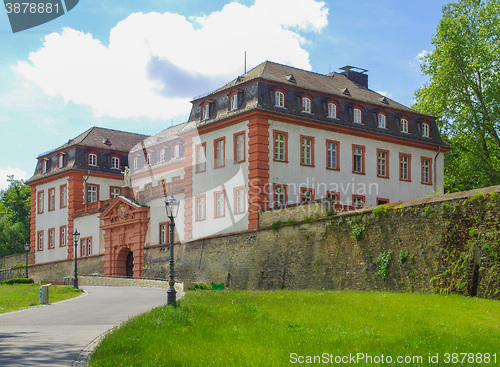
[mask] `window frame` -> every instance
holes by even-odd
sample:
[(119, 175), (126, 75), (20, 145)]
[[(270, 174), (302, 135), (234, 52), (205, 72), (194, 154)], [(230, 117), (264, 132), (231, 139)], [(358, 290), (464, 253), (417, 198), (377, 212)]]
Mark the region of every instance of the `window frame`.
[[(273, 204), (274, 208), (278, 209), (280, 208), (284, 208), (288, 206), (288, 185), (285, 184), (273, 183)], [(276, 188), (280, 188), (284, 190), (283, 195), (284, 196), (283, 205), (278, 205), (278, 204), (276, 200)]]
[[(220, 138), (214, 139), (214, 169), (217, 169), (225, 167), (225, 146), (226, 148), (225, 136)], [(218, 154), (217, 143), (219, 142), (222, 141), (222, 162), (219, 166), (218, 158)]]
[[(407, 153), (401, 153), (400, 151), (399, 156), (399, 181), (407, 182), (411, 182), (411, 154)], [(406, 179), (402, 178), (402, 157), (407, 157), (408, 159), (407, 166), (408, 164), (407, 171), (407, 177)]]
[[(121, 170), (121, 158), (117, 155), (112, 155), (110, 158), (110, 169), (119, 170)], [(118, 163), (117, 166), (114, 164), (117, 160)]]
[[(315, 189), (307, 187), (300, 187), (300, 204), (303, 204), (313, 202), (315, 199)], [(304, 192), (310, 192), (311, 194), (311, 196), (309, 201), (305, 201), (303, 200)]]
[[(314, 167), (315, 165), (315, 158), (314, 154), (315, 148), (315, 137), (312, 136), (300, 135), (300, 164), (301, 166)], [(304, 163), (304, 139), (307, 139), (311, 141), (310, 148), (310, 163)]]
[[(407, 134), (409, 134), (409, 119), (406, 117), (401, 117), (400, 120), (400, 132)], [(403, 124), (403, 122), (404, 121), (407, 123)], [(405, 129), (403, 129), (403, 126), (405, 126)]]
[(312, 104), (313, 106), (313, 97), (308, 94), (301, 96), (301, 112), (311, 114), (313, 113)]
[[(380, 178), (389, 179), (389, 154), (390, 156), (389, 150), (386, 150), (377, 148), (377, 158), (376, 156), (377, 162), (377, 177)], [(380, 153), (384, 153), (386, 154), (385, 161), (385, 175), (381, 175), (380, 172), (380, 159), (379, 155)]]
[[(275, 130), (273, 130), (273, 161), (277, 162), (288, 163), (288, 133), (283, 131)], [(278, 134), (283, 136), (283, 160), (279, 159), (276, 158), (277, 152), (276, 141), (276, 137)]]
[[(207, 220), (206, 219), (206, 194), (203, 194), (195, 196), (195, 222), (199, 222)], [(203, 206), (202, 204), (203, 212), (202, 210), (203, 215), (204, 216), (200, 217), (200, 213), (201, 213), (198, 205), (201, 198), (202, 200)]]
[[(86, 203), (88, 204), (99, 201), (99, 196), (100, 186), (99, 184), (95, 184), (91, 183), (92, 184), (87, 184), (87, 192)], [(90, 201), (89, 199), (89, 195), (90, 187), (96, 187), (96, 200), (94, 201)]]
[[(222, 190), (214, 192), (214, 218), (221, 218), (225, 217), (225, 208), (226, 194), (225, 190)], [(221, 195), (222, 195), (222, 214), (219, 214), (218, 209), (218, 196)]]
[[(278, 88), (274, 90), (273, 89), (274, 102), (274, 106), (280, 108), (287, 108), (286, 99), (286, 91), (282, 88)], [(284, 97), (281, 99), (277, 97), (280, 95)]]
[[(109, 195), (110, 199), (113, 199), (121, 195), (121, 188), (116, 186), (110, 186), (109, 190)], [(118, 195), (114, 197), (113, 196), (113, 190), (118, 190)]]
[[(59, 247), (66, 247), (67, 245), (67, 229), (66, 225), (64, 225), (59, 227)], [(64, 237), (64, 242), (63, 240)]]
[(228, 103), (229, 101), (228, 111), (234, 111), (239, 109), (239, 91), (235, 90), (237, 91), (233, 91), (228, 94), (229, 99)]
[[(207, 157), (206, 150), (206, 142), (202, 142), (204, 143), (196, 144), (195, 147), (195, 172), (198, 173), (206, 172), (207, 161), (206, 158)], [(202, 162), (200, 162), (199, 158), (199, 149), (202, 148), (203, 152), (203, 156), (204, 158)]]
[(44, 249), (44, 231), (42, 230), (38, 231), (37, 232), (37, 243), (36, 245), (37, 251), (43, 251)]
[(55, 187), (53, 187), (48, 189), (48, 211), (54, 211), (56, 206), (56, 192)]
[[(239, 131), (241, 132), (234, 133), (233, 136), (233, 146), (234, 154), (233, 161), (235, 164), (245, 162), (246, 160), (246, 132), (244, 131)], [(243, 136), (242, 144), (243, 148), (242, 155), (242, 159), (238, 160), (238, 137), (241, 137), (239, 136)]]
[(60, 185), (60, 196), (59, 194), (60, 200), (60, 208), (66, 208), (67, 206), (67, 199), (68, 201), (67, 192), (67, 184), (62, 184), (64, 185)]
[(44, 190), (42, 190), (37, 192), (37, 214), (41, 214), (44, 213)]
[(41, 160), (41, 173), (43, 174), (47, 173), (48, 169), (48, 159), (45, 158)]
[[(94, 167), (98, 167), (98, 153), (97, 153), (93, 151), (87, 153), (87, 164), (90, 166)], [(95, 162), (93, 162), (94, 160), (93, 156), (94, 158), (95, 156)]]
[[(160, 245), (164, 245), (169, 244), (169, 226), (168, 222), (160, 222), (159, 225), (159, 233), (158, 244)], [(163, 242), (162, 239), (162, 227), (165, 226), (164, 237)]]
[(48, 250), (55, 249), (56, 236), (55, 232), (55, 228), (49, 228), (48, 231)]
[[(340, 171), (340, 142), (338, 141), (331, 140), (327, 139), (326, 142), (326, 169), (329, 170), (336, 171)], [(330, 161), (329, 152), (329, 144), (332, 144), (336, 145), (336, 157), (335, 168), (330, 167), (329, 165)]]
[(365, 208), (366, 204), (366, 196), (364, 195), (352, 194), (352, 200), (353, 206), (355, 209), (357, 208), (355, 204), (356, 199), (361, 199), (362, 201), (362, 206), (359, 208), (361, 209)]
[(421, 127), (421, 132), (422, 137), (429, 138), (430, 138), (430, 124), (427, 122), (422, 122)]
[(379, 111), (377, 114), (377, 127), (383, 129), (387, 129), (387, 114), (383, 111)]
[(340, 192), (334, 191), (329, 191), (327, 190), (325, 194), (325, 198), (330, 198), (327, 196), (331, 195), (335, 195), (336, 197), (336, 198), (334, 202), (336, 205), (336, 203), (340, 203)]
[[(428, 185), (430, 186), (433, 185), (433, 179), (432, 174), (433, 168), (432, 170), (433, 164), (432, 158), (428, 157), (425, 157), (421, 156), (421, 184)], [(424, 179), (424, 161), (428, 161), (429, 162), (428, 171), (429, 169), (428, 176), (428, 182), (425, 182)]]
[[(361, 145), (352, 144), (352, 173), (355, 174), (359, 174), (364, 175), (365, 173), (365, 156), (366, 150), (365, 146)], [(356, 166), (355, 161), (355, 149), (361, 149), (361, 172), (355, 171)]]
[(211, 103), (208, 101), (204, 101), (201, 105), (201, 115), (200, 117), (201, 121), (205, 121), (210, 119), (211, 118), (210, 107)]
[[(233, 205), (233, 213), (236, 215), (242, 214), (246, 213), (246, 207), (245, 203), (246, 195), (246, 186), (238, 186), (233, 189), (233, 200), (234, 198)], [(243, 191), (243, 196), (242, 210), (238, 210), (238, 203), (237, 201), (238, 197), (237, 195), (238, 191)]]
[[(390, 203), (390, 200), (386, 198), (382, 198), (378, 197), (376, 199), (376, 204), (377, 206), (382, 205), (386, 205)], [(380, 203), (380, 201), (385, 201), (382, 203)]]
[(64, 168), (64, 155), (65, 155), (64, 153), (60, 153), (59, 155), (58, 153), (58, 168), (60, 169)]
[[(357, 105), (355, 106), (353, 106), (353, 123), (363, 124), (363, 109), (361, 106)], [(356, 121), (356, 110), (360, 111), (359, 112), (359, 121)]]
[[(327, 100), (327, 117), (330, 118), (334, 119), (338, 119), (338, 102), (333, 100), (329, 100), (328, 102)], [(330, 113), (330, 105), (336, 106), (335, 107), (335, 116), (332, 116)]]

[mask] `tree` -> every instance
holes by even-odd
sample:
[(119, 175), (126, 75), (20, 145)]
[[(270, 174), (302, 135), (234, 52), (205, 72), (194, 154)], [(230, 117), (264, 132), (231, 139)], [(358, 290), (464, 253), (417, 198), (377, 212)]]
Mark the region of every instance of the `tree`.
[(31, 195), (30, 188), (21, 180), (15, 180), (13, 176), (8, 176), (9, 187), (5, 190), (0, 190), (0, 256), (4, 256), (16, 253), (20, 253), (24, 252), (24, 243), (30, 242), (30, 215)]
[(445, 191), (456, 191), (500, 184), (500, 20), (500, 0), (461, 0), (443, 7), (443, 14), (432, 42), (436, 49), (423, 57), (421, 66), (423, 73), (430, 76), (430, 81), (415, 92), (416, 102), (413, 108), (423, 113), (436, 116), (444, 139), (452, 145), (454, 150), (445, 154)]

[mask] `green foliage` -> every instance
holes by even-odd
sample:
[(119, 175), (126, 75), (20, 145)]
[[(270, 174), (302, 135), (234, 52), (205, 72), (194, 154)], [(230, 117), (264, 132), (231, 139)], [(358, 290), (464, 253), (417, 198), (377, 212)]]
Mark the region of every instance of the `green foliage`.
[(362, 239), (364, 228), (365, 230), (365, 225), (363, 224), (353, 224), (352, 227), (352, 234), (354, 239), (358, 241)]
[(392, 258), (392, 250), (389, 250), (384, 252), (380, 253), (377, 259), (375, 259), (375, 265), (377, 265), (377, 270), (374, 274), (384, 280), (386, 280), (389, 274), (388, 271), (389, 265)]
[(277, 221), (271, 224), (270, 228), (274, 231), (278, 231), (280, 228), (282, 224), (285, 224), (280, 220), (278, 221)]
[(378, 217), (386, 214), (388, 210), (388, 206), (384, 204), (378, 206), (373, 210), (373, 214)]
[(0, 284), (5, 284), (9, 285), (18, 284), (29, 284), (34, 283), (33, 279), (29, 278), (15, 278), (0, 282)]
[(407, 262), (409, 255), (408, 256), (408, 251), (406, 250), (401, 249), (399, 253), (398, 262), (401, 264), (403, 264)]
[(304, 218), (304, 222), (308, 222), (312, 219), (308, 216), (305, 216)]
[(194, 290), (212, 290), (212, 287), (208, 285), (201, 283), (195, 283), (194, 286)]
[(289, 218), (287, 222), (289, 226), (294, 226), (294, 222), (295, 223), (293, 219), (294, 218)]
[(422, 58), (422, 72), (430, 77), (430, 82), (415, 92), (416, 102), (413, 108), (423, 113), (436, 116), (443, 137), (455, 148), (445, 154), (445, 192), (458, 191), (500, 184), (500, 178), (500, 65), (498, 61), (500, 57), (500, 21), (500, 0), (460, 0), (443, 7), (443, 15), (432, 41), (435, 50)]
[(24, 244), (29, 242), (30, 238), (30, 200), (31, 195), (30, 188), (21, 180), (14, 180), (14, 176), (8, 176), (9, 187), (5, 190), (0, 190), (0, 257), (12, 254), (24, 252)]

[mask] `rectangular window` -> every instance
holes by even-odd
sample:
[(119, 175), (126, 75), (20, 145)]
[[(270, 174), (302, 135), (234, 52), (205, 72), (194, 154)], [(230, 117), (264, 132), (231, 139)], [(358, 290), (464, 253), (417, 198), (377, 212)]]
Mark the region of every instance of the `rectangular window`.
[(326, 147), (327, 155), (326, 159), (327, 165), (326, 169), (337, 170), (339, 169), (339, 142), (327, 140), (326, 143)]
[(301, 165), (314, 166), (314, 137), (304, 136), (301, 135)]
[(432, 160), (431, 158), (421, 157), (421, 183), (424, 184), (431, 185), (432, 183)]
[(48, 206), (48, 210), (51, 211), (55, 210), (55, 188), (52, 188), (48, 190), (49, 198)]
[(133, 166), (134, 170), (137, 170), (138, 168), (138, 164), (139, 160), (138, 157), (135, 157), (133, 162)]
[(234, 214), (241, 214), (245, 212), (245, 187), (238, 187), (234, 189)]
[(48, 244), (48, 248), (51, 249), (55, 248), (55, 229), (53, 228), (48, 230), (48, 237), (49, 239)]
[(42, 173), (46, 173), (47, 171), (47, 160), (45, 159), (43, 160), (42, 161)]
[(364, 167), (365, 169), (364, 160), (365, 150), (364, 146), (353, 145), (352, 147), (353, 151), (353, 173), (362, 174), (364, 174)]
[(400, 153), (400, 180), (403, 181), (411, 181), (411, 155), (405, 154)]
[(338, 192), (328, 191), (326, 193), (326, 197), (334, 202), (334, 203), (338, 203), (339, 202), (340, 194)]
[(400, 126), (401, 132), (407, 133), (409, 132), (408, 125), (408, 120), (403, 118), (400, 121)]
[(302, 112), (311, 113), (311, 99), (306, 97), (303, 97), (302, 100)]
[(275, 106), (284, 108), (285, 106), (285, 97), (283, 92), (277, 91), (275, 93)]
[(85, 257), (87, 253), (87, 239), (81, 239), (80, 244), (80, 257)]
[(337, 105), (334, 103), (330, 102), (329, 104), (328, 102), (328, 117), (331, 118), (337, 118)]
[(377, 149), (377, 177), (385, 178), (389, 178), (389, 152), (390, 151)]
[(357, 209), (362, 208), (365, 206), (365, 196), (359, 195), (352, 195), (353, 206)]
[(230, 106), (230, 110), (234, 110), (238, 109), (238, 93), (231, 95)]
[(147, 165), (152, 165), (152, 153), (147, 153), (147, 155), (146, 159)]
[(288, 198), (287, 197), (287, 185), (275, 184), (274, 185), (274, 202), (275, 208), (281, 208), (286, 206)]
[(166, 223), (160, 223), (159, 226), (159, 244), (166, 244), (168, 240), (167, 241), (168, 235), (168, 224)]
[(65, 208), (67, 205), (67, 188), (66, 184), (60, 186), (60, 208)]
[(111, 168), (114, 169), (120, 169), (120, 158), (118, 157), (111, 157)]
[(175, 144), (173, 148), (174, 156), (174, 158), (179, 158), (180, 156), (180, 144)]
[(389, 203), (389, 199), (383, 198), (378, 198), (376, 199), (377, 205), (384, 205)]
[(423, 123), (422, 126), (422, 136), (425, 137), (430, 137), (430, 133), (429, 124), (425, 123)]
[(112, 199), (117, 197), (120, 196), (121, 191), (119, 187), (110, 187), (110, 198), (112, 198)]
[(245, 161), (245, 132), (240, 132), (242, 133), (237, 133), (233, 135), (234, 143), (234, 160), (236, 163), (240, 163)]
[(220, 168), (225, 166), (225, 139), (224, 137), (214, 141), (214, 152), (215, 168)]
[(386, 128), (386, 117), (383, 113), (379, 113), (378, 116), (378, 127), (381, 128)]
[(37, 247), (38, 251), (43, 251), (44, 243), (44, 232), (42, 231), (38, 231), (37, 242)]
[(206, 197), (205, 195), (201, 195), (196, 197), (196, 205), (195, 209), (196, 211), (195, 216), (196, 214), (196, 221), (201, 221), (205, 220), (206, 216)]
[(314, 190), (312, 189), (302, 187), (300, 188), (301, 192), (301, 203), (306, 203), (310, 202), (314, 200)]
[(160, 162), (165, 162), (165, 157), (166, 151), (165, 149), (161, 149), (160, 152)]
[(66, 230), (66, 226), (61, 226), (60, 229), (60, 237), (59, 246), (62, 247), (66, 246), (67, 241)]
[(362, 123), (362, 114), (361, 109), (357, 108), (354, 108), (353, 113), (353, 121), (356, 123)]
[(58, 157), (58, 168), (60, 168), (60, 169), (64, 167), (64, 155), (62, 154), (61, 153)]
[(87, 256), (91, 256), (92, 254), (92, 238), (88, 238), (87, 241)]
[(206, 120), (210, 118), (210, 106), (209, 104), (205, 104), (202, 108), (202, 120)]
[(224, 191), (220, 191), (215, 193), (215, 218), (222, 217), (225, 215), (225, 207), (224, 203), (225, 195)]
[(98, 201), (98, 185), (88, 185), (87, 188), (87, 203), (90, 203)]
[(196, 172), (198, 173), (207, 171), (206, 170), (206, 143), (201, 143), (203, 144), (196, 145)]
[(40, 214), (44, 212), (44, 192), (42, 191), (38, 193), (38, 214)]
[(274, 160), (276, 161), (287, 162), (288, 159), (287, 154), (287, 142), (288, 134), (284, 132), (276, 131), (274, 131)]

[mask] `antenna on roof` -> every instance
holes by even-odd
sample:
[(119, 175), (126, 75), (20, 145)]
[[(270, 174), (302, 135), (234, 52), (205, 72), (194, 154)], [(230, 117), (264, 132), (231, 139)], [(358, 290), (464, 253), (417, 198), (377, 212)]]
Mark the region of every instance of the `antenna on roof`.
[(246, 50), (244, 53), (244, 74), (246, 74)]

